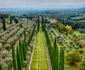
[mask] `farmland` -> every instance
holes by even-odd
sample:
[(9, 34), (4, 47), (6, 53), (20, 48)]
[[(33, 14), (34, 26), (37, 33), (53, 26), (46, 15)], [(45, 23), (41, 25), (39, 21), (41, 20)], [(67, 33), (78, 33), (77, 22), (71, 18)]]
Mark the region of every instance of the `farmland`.
[[(3, 16), (2, 17), (0, 20), (0, 70), (85, 70), (85, 34), (84, 29), (78, 28), (75, 29), (70, 25), (66, 23), (67, 24), (63, 24), (59, 19), (53, 18), (55, 19), (48, 17), (50, 16), (45, 16), (42, 14), (43, 15), (38, 15), (34, 17), (29, 17), (26, 15), (25, 17), (21, 16), (10, 16), (10, 18), (8, 19)], [(75, 17), (71, 19), (72, 21), (79, 18), (79, 21), (81, 17)], [(83, 20), (82, 20), (80, 21), (85, 21)]]

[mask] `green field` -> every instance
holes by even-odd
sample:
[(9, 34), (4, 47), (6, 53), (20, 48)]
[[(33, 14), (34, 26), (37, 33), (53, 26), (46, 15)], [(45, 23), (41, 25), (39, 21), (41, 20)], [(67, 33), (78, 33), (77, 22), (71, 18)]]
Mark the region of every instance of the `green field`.
[(45, 40), (44, 31), (43, 33), (40, 27), (40, 30), (37, 34), (35, 46), (34, 51), (33, 57), (32, 61), (31, 68), (30, 70), (49, 70), (49, 64), (48, 61), (49, 63), (48, 58), (46, 47), (46, 43)]

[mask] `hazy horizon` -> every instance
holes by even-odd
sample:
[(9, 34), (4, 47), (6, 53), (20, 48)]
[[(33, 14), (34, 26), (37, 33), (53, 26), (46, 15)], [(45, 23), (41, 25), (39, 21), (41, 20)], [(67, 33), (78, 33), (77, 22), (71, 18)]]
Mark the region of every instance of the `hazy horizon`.
[(60, 9), (58, 8), (63, 9), (66, 8), (64, 9), (73, 8), (78, 8), (85, 7), (85, 0), (30, 0), (32, 1), (28, 0), (0, 0), (0, 8), (31, 8), (35, 9), (46, 8), (50, 8), (48, 9), (53, 8), (57, 8)]

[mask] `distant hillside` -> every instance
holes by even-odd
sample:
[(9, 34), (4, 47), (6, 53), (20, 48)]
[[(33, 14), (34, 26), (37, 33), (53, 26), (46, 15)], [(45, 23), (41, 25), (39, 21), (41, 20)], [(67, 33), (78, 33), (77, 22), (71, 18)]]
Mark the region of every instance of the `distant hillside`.
[(17, 15), (18, 16), (24, 14), (34, 13), (38, 11), (35, 10), (26, 8), (0, 8), (0, 13), (5, 14), (9, 14), (10, 13), (12, 15)]

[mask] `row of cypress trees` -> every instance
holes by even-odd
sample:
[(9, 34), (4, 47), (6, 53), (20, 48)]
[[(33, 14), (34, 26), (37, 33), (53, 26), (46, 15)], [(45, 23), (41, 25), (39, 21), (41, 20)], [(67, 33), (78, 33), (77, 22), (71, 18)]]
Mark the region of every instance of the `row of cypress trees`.
[[(26, 59), (26, 55), (28, 50), (28, 46), (30, 43), (34, 34), (35, 29), (36, 25), (35, 25), (32, 32), (29, 40), (28, 41), (27, 43), (26, 41), (25, 35), (26, 36), (25, 31), (24, 33), (24, 41), (19, 41), (19, 47), (18, 45), (16, 49), (15, 50), (13, 43), (12, 46), (12, 51), (13, 65), (13, 70), (22, 70), (24, 66), (24, 61), (28, 60)], [(15, 51), (16, 51), (16, 52), (15, 53)]]
[(44, 16), (39, 16), (38, 15), (37, 23), (38, 29), (37, 29), (39, 32), (40, 22), (40, 17), (43, 19), (41, 19), (42, 21), (41, 20), (42, 25), (42, 31), (44, 31), (45, 27), (44, 29), (45, 25), (45, 21)]
[[(2, 18), (2, 22), (3, 26), (2, 27), (4, 31), (7, 29), (6, 26), (4, 15), (3, 14), (1, 20)], [(12, 20), (15, 20), (14, 16), (10, 16), (10, 25), (12, 22)], [(18, 21), (18, 20), (17, 19), (17, 21)]]
[(46, 30), (45, 29), (45, 19), (42, 15), (42, 31)]
[[(27, 50), (26, 50), (28, 47), (27, 43), (24, 41), (20, 42), (22, 41), (19, 41), (19, 46), (15, 49), (14, 50), (14, 45), (12, 43), (12, 51), (13, 63), (13, 69), (16, 70), (22, 70), (23, 66), (24, 66), (23, 62), (26, 61), (26, 54)], [(16, 52), (15, 53), (15, 51), (16, 51)]]
[(49, 37), (48, 33), (46, 29), (46, 26), (45, 28), (45, 34), (48, 48), (51, 61), (52, 69), (55, 70), (64, 70), (64, 52), (63, 47), (58, 47), (58, 43), (56, 39), (56, 36), (53, 43), (53, 46), (51, 42), (52, 42)]

